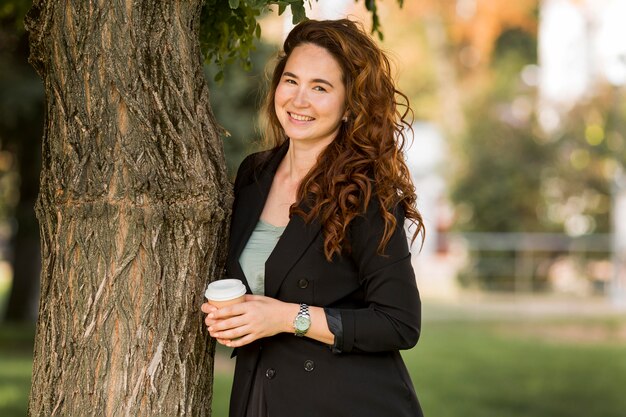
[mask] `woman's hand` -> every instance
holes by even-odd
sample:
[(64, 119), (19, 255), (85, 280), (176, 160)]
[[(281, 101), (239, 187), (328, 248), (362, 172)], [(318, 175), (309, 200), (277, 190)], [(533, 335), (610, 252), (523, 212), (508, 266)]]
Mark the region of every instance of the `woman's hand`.
[(246, 295), (244, 302), (218, 309), (206, 303), (202, 305), (202, 311), (208, 314), (205, 321), (211, 336), (215, 338), (221, 344), (231, 347), (238, 347), (246, 345), (258, 339), (275, 335), (279, 333), (292, 331), (292, 322), (299, 309), (297, 304), (286, 303), (266, 296)]
[[(211, 326), (218, 322), (216, 320), (208, 317), (209, 314), (214, 312), (218, 310), (217, 307), (216, 307), (212, 305), (207, 302), (204, 302), (201, 307), (201, 311), (207, 314), (207, 317), (205, 317), (205, 324), (207, 327), (207, 331), (210, 326)], [(217, 342), (225, 346), (228, 341), (229, 340), (221, 339), (217, 339)]]

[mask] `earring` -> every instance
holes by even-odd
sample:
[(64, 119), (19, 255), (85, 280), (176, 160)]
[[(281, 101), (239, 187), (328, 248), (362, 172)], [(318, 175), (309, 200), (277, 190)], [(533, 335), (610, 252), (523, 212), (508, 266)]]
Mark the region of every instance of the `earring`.
[(343, 122), (347, 122), (348, 118), (347, 116), (344, 116), (342, 119)]

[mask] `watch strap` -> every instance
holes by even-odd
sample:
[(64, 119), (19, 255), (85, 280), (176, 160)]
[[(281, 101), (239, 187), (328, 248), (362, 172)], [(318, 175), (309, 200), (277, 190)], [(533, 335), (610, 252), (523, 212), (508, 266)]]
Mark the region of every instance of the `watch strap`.
[[(302, 303), (301, 302), (299, 311), (294, 320), (294, 334), (297, 336), (304, 336), (308, 330), (310, 326), (310, 320), (309, 307), (306, 303)], [(309, 325), (306, 329), (302, 331), (298, 329), (296, 325), (297, 321), (301, 318), (305, 318), (309, 321)]]
[(306, 316), (310, 316), (309, 311), (309, 307), (307, 304), (301, 303), (300, 305), (300, 309), (298, 315)]

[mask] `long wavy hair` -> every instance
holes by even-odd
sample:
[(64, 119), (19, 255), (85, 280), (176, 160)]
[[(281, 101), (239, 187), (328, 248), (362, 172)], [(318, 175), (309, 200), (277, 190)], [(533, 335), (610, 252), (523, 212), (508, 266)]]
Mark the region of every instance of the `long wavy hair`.
[[(421, 233), (423, 242), (425, 230), (421, 215), (416, 207), (416, 193), (403, 154), (407, 131), (412, 129), (408, 117), (412, 115), (407, 96), (397, 90), (392, 76), (390, 63), (386, 55), (374, 42), (361, 25), (347, 19), (322, 21), (308, 20), (300, 23), (289, 34), (278, 57), (263, 108), (265, 123), (263, 127), (265, 143), (276, 148), (288, 140), (275, 112), (275, 93), (288, 59), (295, 48), (304, 44), (314, 44), (327, 50), (340, 65), (346, 92), (346, 109), (349, 116), (342, 124), (336, 138), (321, 152), (315, 165), (303, 179), (298, 189), (296, 202), (291, 208), (290, 214), (301, 215), (307, 223), (316, 218), (322, 226), (325, 256), (330, 261), (334, 255), (351, 248), (346, 235), (350, 224), (355, 217), (364, 213), (373, 198), (378, 200), (384, 223), (384, 231), (377, 251), (382, 254), (397, 226), (393, 212), (400, 206), (406, 216), (415, 226), (413, 240)], [(300, 206), (304, 201), (309, 209), (304, 211)]]

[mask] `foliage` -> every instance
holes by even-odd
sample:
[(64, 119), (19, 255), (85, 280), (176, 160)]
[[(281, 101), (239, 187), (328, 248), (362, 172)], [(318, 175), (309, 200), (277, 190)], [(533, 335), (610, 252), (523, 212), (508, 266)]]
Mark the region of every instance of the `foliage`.
[[(43, 94), (41, 80), (26, 60), (28, 49), (25, 33), (21, 21), (30, 3), (25, 1), (17, 2), (0, 2), (0, 240), (8, 238), (5, 222), (13, 217), (21, 197), (20, 190), (28, 180), (38, 181), (39, 157), (33, 150), (39, 149), (43, 119)], [(27, 179), (20, 178), (20, 170), (32, 177)], [(25, 231), (27, 225), (21, 225)]]
[(249, 58), (250, 52), (254, 47), (253, 43), (255, 39), (260, 39), (261, 29), (257, 19), (267, 7), (267, 2), (263, 0), (253, 0), (247, 1), (231, 0), (227, 1), (219, 0), (206, 0), (203, 6), (201, 18), (200, 41), (202, 51), (207, 61), (216, 63), (220, 70), (215, 76), (216, 81), (222, 81), (224, 67), (236, 59), (240, 60), (246, 69), (250, 69), (251, 63)]
[[(270, 6), (275, 6), (280, 16), (289, 8), (293, 17), (293, 25), (307, 19), (305, 6), (313, 7), (310, 0), (205, 0), (201, 11), (200, 43), (202, 52), (207, 63), (215, 63), (219, 69), (214, 76), (216, 81), (222, 80), (226, 66), (238, 60), (247, 71), (251, 68), (250, 52), (255, 49), (255, 41), (261, 38), (261, 27), (257, 21), (260, 16), (271, 11)], [(10, 19), (18, 33), (24, 31), (23, 20), (32, 2), (28, 0), (0, 0), (0, 20)], [(372, 30), (382, 41), (383, 35), (377, 8), (376, 0), (363, 0), (366, 8), (372, 15)], [(396, 0), (400, 7), (404, 5), (404, 0)]]
[(522, 81), (522, 71), (537, 71), (537, 44), (536, 35), (538, 15), (537, 3), (530, 0), (516, 2), (490, 2), (489, 7), (477, 7), (464, 14), (463, 10), (449, 6), (434, 6), (446, 21), (450, 55), (457, 72), (460, 93), (467, 104), (464, 112), (468, 126), (454, 146), (460, 164), (452, 185), (452, 198), (460, 209), (459, 228), (466, 231), (510, 232), (519, 231), (557, 231), (575, 235), (609, 231), (610, 195), (611, 180), (618, 166), (626, 167), (626, 107), (622, 92), (609, 87), (597, 86), (594, 94), (561, 117), (559, 130), (548, 134), (542, 131), (536, 120), (542, 110), (536, 107), (538, 100), (534, 85), (529, 85)]
[[(496, 43), (487, 86), (476, 94), (471, 106), (466, 109), (468, 127), (458, 145), (460, 168), (456, 173), (451, 195), (459, 210), (458, 228), (464, 231), (493, 232), (558, 232), (573, 236), (610, 232), (611, 183), (618, 168), (626, 166), (626, 141), (623, 134), (626, 128), (626, 107), (621, 92), (611, 87), (597, 86), (594, 94), (561, 116), (558, 130), (548, 133), (542, 130), (536, 120), (543, 110), (534, 104), (538, 102), (534, 85), (528, 85), (520, 74), (536, 71), (536, 41), (531, 33), (516, 28), (502, 33)], [(469, 276), (461, 275), (484, 288), (503, 287), (510, 284), (514, 274), (505, 268), (512, 265), (512, 253), (476, 251)], [(541, 270), (532, 271), (535, 288), (541, 282)]]
[[(215, 80), (219, 82), (223, 79), (225, 66), (238, 60), (248, 71), (251, 67), (250, 52), (255, 48), (254, 41), (260, 39), (261, 33), (261, 27), (258, 22), (259, 16), (270, 11), (270, 6), (277, 6), (279, 15), (283, 14), (289, 6), (293, 17), (293, 25), (306, 19), (305, 5), (311, 6), (311, 0), (227, 0), (206, 0), (202, 8), (200, 36), (201, 49), (207, 62), (215, 63), (219, 69), (215, 75)], [(381, 40), (383, 36), (375, 0), (364, 0), (366, 9), (372, 14), (372, 32), (377, 34)], [(397, 0), (401, 8), (404, 0)]]
[(211, 106), (216, 118), (225, 130), (223, 142), (229, 176), (233, 179), (239, 165), (245, 156), (259, 149), (260, 143), (256, 128), (259, 104), (262, 100), (263, 87), (266, 83), (264, 71), (265, 64), (270, 60), (271, 55), (275, 52), (275, 48), (263, 42), (259, 42), (256, 49), (250, 53), (252, 68), (248, 71), (236, 65), (228, 65), (224, 70), (224, 78), (222, 82), (212, 81), (219, 70), (215, 66), (205, 65), (205, 73), (209, 83)]
[[(456, 227), (464, 231), (475, 232), (537, 232), (558, 231), (558, 226), (538, 214), (545, 211), (545, 201), (541, 191), (546, 169), (553, 165), (556, 146), (537, 137), (537, 125), (533, 111), (533, 103), (537, 101), (535, 88), (522, 82), (521, 72), (536, 62), (536, 38), (534, 34), (517, 28), (503, 30), (493, 45), (492, 56), (481, 83), (482, 87), (474, 92), (474, 101), (464, 110), (468, 125), (456, 146), (459, 162), (451, 187), (451, 197), (458, 209), (459, 216)], [(514, 264), (515, 254), (507, 251), (494, 252), (482, 250), (475, 250), (470, 264), (458, 276), (463, 285), (476, 285), (485, 289), (503, 289), (512, 290), (515, 274)], [(541, 277), (535, 273), (533, 287), (537, 288)]]
[[(537, 215), (537, 209), (542, 206), (541, 183), (543, 169), (549, 165), (553, 152), (549, 145), (539, 142), (534, 132), (534, 121), (530, 110), (521, 116), (515, 112), (514, 107), (526, 102), (529, 108), (534, 98), (534, 92), (515, 81), (526, 64), (532, 63), (535, 58), (536, 39), (530, 33), (519, 31), (507, 31), (500, 37), (492, 65), (492, 74), (489, 86), (466, 110), (468, 127), (461, 140), (458, 151), (462, 161), (460, 170), (456, 173), (451, 194), (453, 201), (463, 207), (467, 212), (459, 225), (463, 230), (487, 232), (514, 232), (546, 230), (551, 225), (541, 222)], [(524, 48), (506, 47), (507, 42), (515, 46), (522, 44)]]
[(545, 211), (540, 214), (548, 220), (557, 224), (570, 234), (603, 233), (610, 233), (611, 183), (619, 167), (626, 167), (626, 141), (624, 135), (626, 131), (626, 103), (623, 99), (623, 94), (610, 88), (601, 88), (596, 96), (576, 106), (563, 121), (559, 132), (548, 138), (556, 149), (556, 156), (552, 165), (546, 171), (541, 193), (546, 203)]
[(12, 26), (13, 32), (18, 35), (25, 30), (23, 22), (25, 16), (32, 3), (32, 0), (0, 0), (0, 19), (5, 27)]

